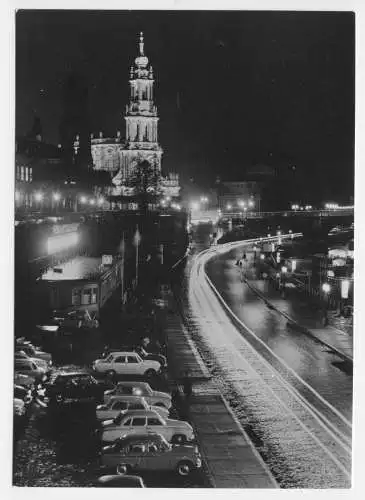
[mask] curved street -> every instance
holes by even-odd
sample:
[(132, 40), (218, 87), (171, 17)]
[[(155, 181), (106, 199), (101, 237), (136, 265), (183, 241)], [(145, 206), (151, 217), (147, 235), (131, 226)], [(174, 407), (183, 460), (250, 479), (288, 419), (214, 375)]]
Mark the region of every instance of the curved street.
[[(341, 369), (341, 360), (307, 336), (288, 327), (286, 319), (270, 308), (241, 280), (240, 271), (235, 265), (240, 246), (231, 244), (204, 250), (191, 260), (188, 267), (189, 279), (185, 308), (192, 336), (212, 373), (220, 384), (223, 394), (230, 402), (234, 411), (250, 434), (268, 465), (282, 487), (308, 487), (312, 488), (349, 487), (351, 478), (352, 392), (352, 375)], [(204, 247), (203, 241), (197, 244), (197, 251)]]

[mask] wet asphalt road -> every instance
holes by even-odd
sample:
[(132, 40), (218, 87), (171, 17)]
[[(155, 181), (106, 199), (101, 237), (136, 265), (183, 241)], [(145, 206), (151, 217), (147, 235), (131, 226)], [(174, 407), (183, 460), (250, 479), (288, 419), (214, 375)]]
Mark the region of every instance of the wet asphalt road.
[[(286, 320), (269, 308), (242, 282), (235, 263), (236, 252), (216, 256), (206, 264), (207, 273), (228, 306), (238, 318), (228, 320), (221, 302), (209, 291), (204, 278), (204, 257), (191, 258), (187, 267), (185, 286), (185, 296), (182, 301), (190, 331), (205, 361), (232, 407), (282, 487), (320, 488), (337, 487), (350, 487), (351, 457), (352, 373), (341, 366), (341, 360), (306, 336), (287, 327)], [(195, 239), (196, 253), (206, 247), (207, 237), (202, 231)]]

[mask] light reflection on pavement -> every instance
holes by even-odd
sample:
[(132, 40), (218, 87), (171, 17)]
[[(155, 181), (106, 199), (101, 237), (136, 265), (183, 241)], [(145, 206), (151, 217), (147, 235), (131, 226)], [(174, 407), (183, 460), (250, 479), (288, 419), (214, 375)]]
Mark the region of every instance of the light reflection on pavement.
[[(288, 329), (282, 317), (272, 311), (241, 283), (233, 254), (227, 259), (227, 255), (217, 255), (207, 266), (208, 274), (224, 299), (236, 314), (253, 332), (254, 337), (222, 310), (222, 304), (207, 283), (204, 271), (204, 263), (209, 260), (203, 253), (187, 265), (191, 272), (189, 287), (189, 316), (190, 328), (204, 358), (245, 427), (249, 426), (261, 443), (257, 446), (283, 487), (348, 487), (350, 483), (351, 459), (351, 434), (352, 378), (333, 366), (332, 362), (335, 358), (302, 334)], [(264, 348), (262, 344), (267, 344), (273, 353)]]

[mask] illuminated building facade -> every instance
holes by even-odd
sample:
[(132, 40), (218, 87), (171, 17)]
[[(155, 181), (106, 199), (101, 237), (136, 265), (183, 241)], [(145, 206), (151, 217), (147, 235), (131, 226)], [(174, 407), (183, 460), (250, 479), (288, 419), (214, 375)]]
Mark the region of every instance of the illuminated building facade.
[[(172, 197), (178, 197), (180, 189), (178, 174), (171, 173), (165, 178), (161, 172), (161, 160), (163, 151), (158, 141), (158, 123), (159, 119), (156, 106), (154, 102), (154, 76), (153, 69), (144, 51), (144, 41), (142, 32), (139, 39), (139, 54), (136, 58), (131, 68), (129, 81), (130, 91), (129, 101), (126, 107), (125, 117), (126, 130), (124, 141), (119, 130), (115, 138), (103, 137), (103, 133), (99, 132), (99, 137), (91, 136), (91, 152), (94, 170), (110, 172), (112, 187), (109, 193), (115, 196), (128, 196), (133, 195), (133, 189), (129, 186), (137, 165), (147, 161), (151, 168), (159, 176), (159, 194)], [(79, 150), (79, 137), (77, 136), (74, 145), (75, 156)]]

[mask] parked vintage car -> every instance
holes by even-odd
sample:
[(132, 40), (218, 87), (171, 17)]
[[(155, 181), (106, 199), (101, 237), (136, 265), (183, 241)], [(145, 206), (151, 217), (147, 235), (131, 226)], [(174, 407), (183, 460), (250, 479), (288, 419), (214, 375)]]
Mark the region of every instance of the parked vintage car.
[(19, 399), (23, 401), (25, 405), (26, 409), (30, 405), (33, 399), (32, 392), (32, 390), (24, 387), (20, 385), (14, 385), (14, 399)]
[(104, 401), (107, 402), (112, 396), (123, 395), (129, 395), (140, 396), (144, 397), (149, 405), (158, 406), (162, 406), (168, 409), (170, 409), (172, 403), (170, 395), (166, 393), (158, 391), (154, 391), (147, 382), (139, 381), (124, 381), (120, 382), (112, 389), (105, 391), (104, 396)]
[(21, 417), (25, 416), (26, 412), (26, 407), (25, 403), (22, 399), (14, 398), (13, 401), (13, 405), (14, 417)]
[(202, 466), (201, 456), (197, 446), (193, 445), (171, 445), (161, 434), (155, 433), (149, 434), (136, 434), (122, 437), (111, 445), (103, 447), (100, 461), (102, 466), (108, 468), (115, 468), (118, 474), (126, 474), (147, 471), (175, 471), (181, 476), (187, 476)]
[(31, 357), (22, 350), (14, 352), (14, 359), (17, 360), (29, 360), (33, 361), (36, 365), (42, 368), (47, 371), (51, 370), (50, 369), (50, 365), (44, 360), (39, 358), (35, 358)]
[(140, 476), (124, 475), (120, 475), (106, 475), (99, 477), (94, 486), (96, 487), (100, 487), (104, 488), (108, 487), (119, 488), (144, 488), (146, 487), (143, 480)]
[(45, 381), (47, 377), (47, 370), (36, 365), (32, 360), (22, 359), (16, 359), (14, 364), (15, 366), (15, 372), (20, 372), (35, 378), (38, 381)]
[(23, 341), (21, 342), (17, 342), (15, 347), (15, 351), (22, 351), (24, 352), (29, 356), (33, 358), (37, 358), (45, 360), (51, 367), (52, 363), (52, 355), (49, 353), (43, 351), (27, 341)]
[(37, 382), (35, 378), (29, 375), (23, 374), (25, 373), (15, 372), (14, 375), (14, 384), (17, 385), (30, 389), (32, 391), (35, 389)]
[(46, 384), (46, 389), (45, 396), (47, 400), (61, 404), (85, 401), (86, 402), (91, 400), (97, 402), (102, 402), (105, 388), (105, 383), (100, 383), (89, 373), (81, 370), (79, 371), (58, 371), (52, 374), (49, 380)]
[(143, 360), (136, 352), (126, 352), (120, 351), (109, 354), (105, 359), (98, 359), (94, 361), (93, 366), (94, 371), (98, 373), (104, 373), (111, 377), (118, 375), (124, 375), (137, 376), (152, 377), (160, 372), (161, 366), (157, 361), (149, 360)]
[(122, 412), (139, 409), (146, 410), (151, 410), (155, 411), (165, 418), (169, 416), (169, 411), (165, 407), (151, 406), (148, 404), (145, 398), (138, 396), (133, 396), (126, 395), (122, 396), (115, 396), (111, 397), (107, 403), (102, 405), (97, 406), (96, 413), (99, 420), (113, 419), (117, 417)]
[(193, 429), (188, 422), (170, 419), (161, 417), (157, 412), (149, 410), (132, 410), (113, 420), (109, 420), (102, 422), (102, 427), (100, 431), (101, 442), (113, 442), (122, 435), (138, 433), (145, 433), (156, 432), (164, 436), (168, 441), (179, 442), (181, 443), (195, 439)]
[(142, 359), (147, 360), (153, 360), (159, 362), (162, 368), (167, 368), (167, 358), (163, 354), (147, 352), (144, 347), (139, 345), (133, 346), (127, 346), (123, 345), (117, 349), (116, 348), (112, 349), (108, 349), (101, 354), (100, 359), (104, 359), (114, 352), (126, 351), (131, 352), (135, 352), (140, 355)]

